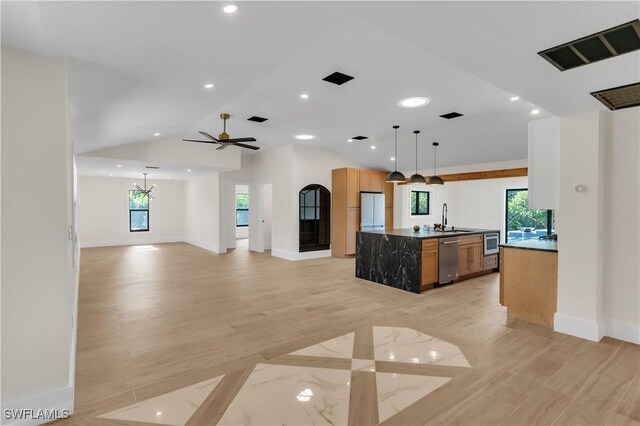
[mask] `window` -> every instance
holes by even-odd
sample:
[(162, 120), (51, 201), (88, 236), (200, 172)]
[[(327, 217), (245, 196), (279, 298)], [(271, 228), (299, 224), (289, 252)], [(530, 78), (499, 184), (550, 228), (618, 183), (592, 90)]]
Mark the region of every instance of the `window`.
[(529, 239), (536, 239), (541, 236), (548, 235), (555, 233), (555, 212), (552, 210), (536, 210), (528, 208), (528, 189), (508, 189), (506, 193), (505, 236), (505, 243)]
[(236, 227), (249, 227), (249, 193), (236, 193), (236, 198), (235, 202), (236, 206)]
[(426, 191), (411, 191), (411, 215), (429, 215), (430, 193)]
[(134, 232), (149, 231), (149, 195), (139, 190), (129, 190), (129, 218), (130, 232)]
[(304, 187), (299, 193), (299, 215), (300, 219), (299, 228), (299, 251), (304, 252), (322, 250), (326, 250), (330, 248), (330, 193), (324, 186), (313, 184)]

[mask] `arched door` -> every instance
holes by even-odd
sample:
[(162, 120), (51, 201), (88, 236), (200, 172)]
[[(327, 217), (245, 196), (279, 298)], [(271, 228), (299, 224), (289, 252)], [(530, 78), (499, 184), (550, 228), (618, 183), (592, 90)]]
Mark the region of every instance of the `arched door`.
[(312, 184), (304, 187), (299, 193), (299, 214), (300, 218), (299, 231), (299, 251), (303, 252), (323, 250), (328, 250), (330, 246), (330, 193), (324, 186), (316, 184)]

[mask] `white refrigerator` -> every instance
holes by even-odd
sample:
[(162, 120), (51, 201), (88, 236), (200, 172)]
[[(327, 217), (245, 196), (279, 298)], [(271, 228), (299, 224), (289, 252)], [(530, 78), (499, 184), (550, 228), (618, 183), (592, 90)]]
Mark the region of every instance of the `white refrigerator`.
[(361, 201), (360, 205), (361, 209), (361, 215), (360, 226), (361, 230), (384, 230), (385, 218), (385, 199), (384, 194), (376, 193), (361, 193)]

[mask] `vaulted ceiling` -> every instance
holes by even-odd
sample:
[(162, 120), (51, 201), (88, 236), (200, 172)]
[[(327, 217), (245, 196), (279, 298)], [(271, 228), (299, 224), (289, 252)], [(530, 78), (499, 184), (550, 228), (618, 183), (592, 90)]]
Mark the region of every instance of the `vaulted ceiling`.
[[(255, 136), (263, 149), (294, 143), (331, 148), (366, 166), (388, 168), (393, 150), (393, 124), (399, 124), (400, 169), (413, 168), (413, 129), (421, 130), (419, 168), (432, 167), (431, 141), (440, 141), (439, 163), (444, 166), (526, 158), (528, 120), (602, 108), (589, 92), (635, 82), (640, 74), (640, 52), (634, 52), (561, 73), (535, 53), (539, 51), (638, 18), (640, 10), (639, 2), (582, 1), (492, 2), (238, 2), (238, 12), (225, 15), (220, 2), (2, 2), (2, 43), (48, 55), (67, 55), (73, 136), (80, 154), (128, 143), (152, 141), (156, 132), (164, 139), (194, 137), (199, 129), (215, 134), (221, 132), (220, 112), (232, 114), (227, 131), (234, 137)], [(411, 95), (430, 98), (428, 106), (412, 109), (398, 108), (398, 101)], [(336, 70), (355, 77), (340, 87), (321, 80)], [(465, 116), (447, 121), (438, 115), (458, 111)], [(307, 142), (294, 139), (295, 134), (312, 134), (316, 138)], [(269, 118), (260, 124), (245, 120), (253, 114)], [(346, 142), (355, 135), (369, 136), (365, 141)], [(543, 111), (535, 117), (529, 113), (534, 107)], [(206, 83), (214, 83), (214, 89), (204, 89)]]

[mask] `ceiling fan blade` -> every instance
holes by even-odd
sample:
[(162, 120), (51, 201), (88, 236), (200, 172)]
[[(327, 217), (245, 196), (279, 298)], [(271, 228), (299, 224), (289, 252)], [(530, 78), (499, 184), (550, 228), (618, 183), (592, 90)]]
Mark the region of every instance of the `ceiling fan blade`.
[(216, 144), (220, 144), (220, 142), (218, 141), (205, 141), (199, 140), (183, 139), (183, 141), (195, 142), (204, 143)]
[(240, 147), (249, 149), (254, 150), (258, 150), (261, 148), (256, 146), (250, 145), (248, 145), (240, 143), (234, 143), (233, 145)]
[(221, 150), (226, 148), (230, 145), (232, 144), (223, 143), (225, 144), (221, 144), (221, 146), (215, 149), (217, 150)]
[(197, 132), (204, 136), (214, 141), (219, 142), (218, 139), (215, 138), (209, 134), (205, 132), (201, 131)]
[(234, 138), (226, 140), (224, 141), (227, 142), (254, 142), (258, 141), (254, 138), (252, 137), (246, 137), (244, 138)]

